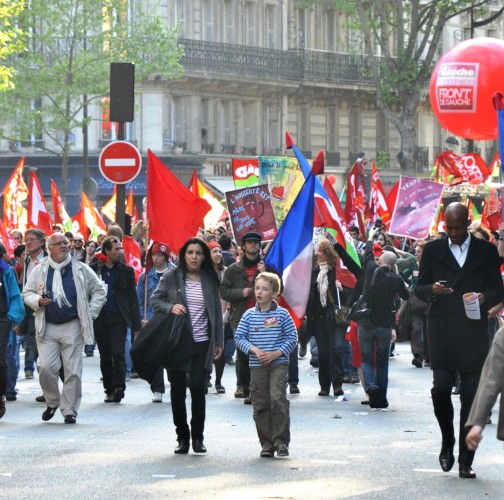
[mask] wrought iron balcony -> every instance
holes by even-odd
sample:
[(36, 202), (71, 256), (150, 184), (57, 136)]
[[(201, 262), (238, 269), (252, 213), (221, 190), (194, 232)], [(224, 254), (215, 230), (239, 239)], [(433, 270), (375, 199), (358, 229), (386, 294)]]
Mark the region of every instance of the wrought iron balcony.
[(321, 81), (339, 83), (372, 83), (367, 56), (362, 56), (313, 50), (297, 49), (281, 50), (250, 46), (195, 40), (183, 38), (178, 41), (185, 47), (181, 62), (186, 70), (247, 76), (277, 80), (296, 81)]

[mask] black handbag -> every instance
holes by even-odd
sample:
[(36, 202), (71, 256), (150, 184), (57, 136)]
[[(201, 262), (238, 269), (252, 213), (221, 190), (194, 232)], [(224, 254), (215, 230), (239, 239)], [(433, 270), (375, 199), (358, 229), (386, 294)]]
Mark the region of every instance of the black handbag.
[(146, 325), (142, 328), (139, 334), (135, 340), (130, 351), (133, 364), (140, 378), (152, 383), (159, 367), (163, 365), (165, 360), (170, 354), (176, 350), (179, 345), (186, 317), (183, 315), (167, 314), (162, 312), (156, 312)]
[[(176, 353), (181, 344), (186, 319), (186, 315), (178, 315), (170, 313), (156, 312), (142, 329), (131, 347), (130, 354), (135, 368), (139, 376), (151, 384), (160, 366), (164, 366), (169, 358)], [(180, 289), (177, 290), (179, 301), (181, 303)]]
[(336, 288), (338, 304), (333, 303), (334, 308), (335, 320), (337, 325), (346, 326), (350, 326), (350, 320), (349, 316), (350, 308), (347, 306), (341, 304), (339, 290)]
[[(368, 324), (372, 312), (371, 305), (366, 298), (368, 294), (367, 283), (365, 283), (363, 292), (352, 306), (348, 316), (350, 320), (357, 322), (364, 322), (366, 319)], [(373, 274), (370, 286), (372, 288), (375, 282), (377, 272), (379, 268), (376, 268)]]

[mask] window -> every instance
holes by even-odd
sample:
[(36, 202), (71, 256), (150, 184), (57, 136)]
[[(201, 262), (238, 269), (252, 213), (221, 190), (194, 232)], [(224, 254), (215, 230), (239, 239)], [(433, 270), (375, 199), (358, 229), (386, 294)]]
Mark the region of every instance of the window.
[(233, 131), (234, 129), (234, 103), (231, 101), (224, 101), (221, 103), (220, 124), (220, 129), (221, 145), (228, 145), (235, 144)]
[(207, 41), (214, 41), (214, 11), (213, 7), (215, 4), (215, 0), (204, 0), (203, 3), (203, 39)]
[(377, 124), (376, 128), (377, 132), (376, 139), (377, 137), (376, 146), (376, 151), (378, 152), (382, 151), (386, 152), (388, 151), (389, 139), (388, 135), (389, 129), (389, 123), (387, 119), (382, 111), (378, 110), (377, 113)]
[(328, 111), (328, 115), (327, 119), (328, 127), (327, 147), (328, 151), (334, 152), (338, 150), (338, 121), (337, 108), (331, 106)]
[(327, 36), (327, 50), (333, 52), (337, 51), (338, 45), (338, 21), (339, 19), (336, 10), (328, 10), (326, 18)]
[(361, 142), (362, 138), (361, 127), (361, 118), (360, 109), (356, 107), (350, 108), (349, 121), (349, 152), (351, 157), (350, 159), (352, 163), (355, 159), (351, 156), (356, 154), (361, 151)]
[(276, 152), (279, 154), (281, 151), (279, 144), (279, 118), (277, 106), (274, 104), (267, 104), (265, 108), (265, 124), (263, 128), (265, 132), (264, 139), (264, 146), (267, 153)]
[(186, 109), (184, 97), (174, 97), (173, 100), (173, 136), (174, 142), (185, 142), (186, 138), (185, 129), (185, 109)]
[(306, 9), (298, 9), (298, 24), (297, 43), (297, 47), (302, 49), (306, 48), (307, 33), (307, 14)]
[(245, 5), (245, 20), (244, 18), (245, 26), (244, 30), (245, 34), (245, 45), (255, 46), (257, 45), (256, 30), (256, 9), (256, 2), (247, 2)]
[(235, 20), (236, 4), (235, 0), (226, 0), (224, 4), (224, 34), (223, 32), (224, 37), (223, 41), (226, 43), (236, 43), (235, 38)]
[(266, 5), (265, 10), (265, 47), (269, 48), (274, 49), (278, 47), (277, 36), (278, 36), (277, 15), (277, 7), (274, 5)]

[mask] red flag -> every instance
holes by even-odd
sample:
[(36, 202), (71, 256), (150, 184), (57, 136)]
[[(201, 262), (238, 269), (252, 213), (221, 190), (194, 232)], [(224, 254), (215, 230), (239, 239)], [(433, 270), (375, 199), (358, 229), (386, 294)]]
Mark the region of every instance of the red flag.
[(199, 186), (199, 184), (196, 169), (194, 169), (193, 172), (188, 188), (196, 197), (200, 197)]
[(28, 198), (29, 191), (23, 179), (24, 156), (19, 161), (11, 176), (2, 190), (2, 195), (4, 196), (3, 211), (3, 223), (5, 228), (10, 230), (17, 229), (24, 232), (27, 223), (26, 219), (27, 215), (26, 210), (20, 203)]
[(90, 233), (86, 220), (85, 209), (81, 209), (72, 219), (72, 232), (82, 234), (86, 240), (89, 239)]
[(60, 195), (55, 181), (51, 178), (51, 193), (52, 199), (54, 220), (55, 224), (66, 225), (70, 219), (70, 218), (65, 208)]
[(481, 223), (492, 231), (500, 231), (500, 226), (502, 222), (502, 215), (500, 210), (490, 213), (488, 200), (485, 204), (484, 209), (482, 214)]
[(351, 224), (355, 224), (359, 226), (361, 234), (365, 235), (363, 220), (364, 211), (365, 207), (366, 193), (364, 181), (364, 165), (360, 161), (355, 162), (348, 176), (346, 194), (345, 213), (347, 221)]
[(481, 156), (475, 153), (464, 154), (460, 156), (456, 155), (451, 152), (444, 152), (438, 156), (440, 165), (454, 176), (449, 185), (459, 184), (463, 182), (468, 182), (472, 184), (482, 184), (491, 174), (491, 172)]
[[(85, 225), (89, 233), (93, 238), (97, 237), (101, 230), (102, 232), (106, 232), (106, 226), (101, 217), (96, 207), (95, 206), (84, 192), (82, 192), (81, 205), (81, 209), (84, 209)], [(83, 235), (88, 234), (81, 231)]]
[(149, 237), (153, 240), (165, 242), (171, 248), (178, 252), (187, 239), (195, 236), (203, 221), (204, 217), (211, 207), (207, 201), (192, 194), (164, 164), (149, 149), (148, 154), (147, 179), (147, 212), (149, 223)]
[(30, 193), (28, 199), (28, 221), (27, 228), (37, 228), (43, 230), (46, 235), (51, 235), (53, 232), (52, 221), (44, 199), (40, 185), (36, 176), (35, 172), (31, 172), (30, 177)]
[(0, 237), (3, 242), (5, 245), (8, 252), (10, 258), (14, 258), (14, 249), (19, 245), (16, 241), (11, 238), (10, 234), (7, 233), (3, 224), (0, 224)]
[(124, 235), (122, 243), (123, 249), (124, 249), (125, 263), (133, 267), (135, 274), (135, 281), (138, 282), (138, 279), (143, 270), (141, 263), (141, 251), (140, 247), (134, 238), (128, 235)]
[(391, 220), (391, 214), (384, 191), (375, 162), (373, 160), (372, 165), (371, 197), (373, 205), (374, 214), (373, 220), (376, 220), (376, 218), (381, 218), (383, 223), (386, 224)]

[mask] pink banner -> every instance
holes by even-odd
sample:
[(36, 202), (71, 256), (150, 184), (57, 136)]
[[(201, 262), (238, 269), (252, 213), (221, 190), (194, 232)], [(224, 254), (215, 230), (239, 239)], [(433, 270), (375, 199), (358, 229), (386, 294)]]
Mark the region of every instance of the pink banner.
[(423, 239), (427, 237), (438, 208), (444, 188), (443, 184), (425, 180), (401, 176), (396, 204), (392, 217), (390, 233), (394, 235), (407, 237), (415, 239)]

